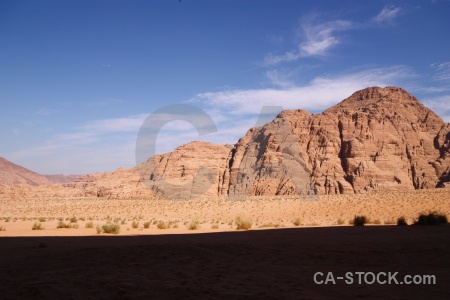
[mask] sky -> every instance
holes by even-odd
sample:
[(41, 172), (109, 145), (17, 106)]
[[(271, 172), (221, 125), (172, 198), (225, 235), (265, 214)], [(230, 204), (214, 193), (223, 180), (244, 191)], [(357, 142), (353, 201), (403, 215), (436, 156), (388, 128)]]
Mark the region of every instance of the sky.
[[(271, 120), (281, 109), (305, 109), (313, 113), (319, 113), (346, 98), (356, 91), (371, 86), (401, 86), (438, 114), (446, 122), (450, 122), (450, 2), (445, 0), (415, 1), (312, 1), (222, 0), (98, 1), (0, 0), (0, 156), (41, 174), (81, 174), (112, 171), (120, 167), (136, 166), (136, 146), (139, 130), (147, 119), (162, 119), (155, 143), (155, 153), (165, 153), (193, 139), (232, 145), (252, 127)], [(182, 116), (186, 107), (199, 110), (212, 119), (214, 129), (206, 132)]]

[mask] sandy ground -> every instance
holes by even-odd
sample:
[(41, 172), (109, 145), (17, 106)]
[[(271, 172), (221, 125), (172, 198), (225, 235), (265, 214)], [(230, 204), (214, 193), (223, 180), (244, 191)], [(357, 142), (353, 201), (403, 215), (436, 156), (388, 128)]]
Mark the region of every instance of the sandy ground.
[[(252, 229), (265, 228), (302, 226), (306, 227), (319, 226), (348, 225), (355, 215), (364, 215), (370, 219), (370, 223), (377, 225), (393, 224), (401, 215), (411, 224), (420, 212), (437, 211), (450, 215), (450, 189), (440, 189), (430, 191), (422, 191), (352, 195), (326, 196), (310, 199), (290, 197), (264, 197), (248, 198), (244, 201), (237, 201), (214, 199), (201, 199), (185, 201), (151, 200), (114, 200), (97, 198), (0, 200), (0, 232), (0, 236), (76, 236), (97, 235), (97, 227), (112, 221), (120, 225), (120, 235), (128, 235), (193, 233), (188, 228), (193, 221), (198, 224), (196, 231), (204, 232), (215, 231), (232, 231), (236, 229), (235, 221), (238, 216), (252, 223)], [(56, 229), (60, 221), (78, 228)], [(40, 223), (44, 230), (32, 230), (34, 223)], [(168, 229), (158, 229), (158, 223), (164, 223)], [(91, 223), (92, 228), (86, 228), (86, 223)], [(148, 229), (143, 225), (148, 222)]]
[[(0, 299), (307, 299), (340, 299), (359, 298), (382, 299), (449, 299), (450, 273), (450, 225), (428, 226), (400, 226), (388, 225), (403, 215), (411, 224), (418, 213), (433, 210), (450, 215), (450, 190), (445, 190), (344, 196), (329, 196), (311, 200), (284, 197), (262, 198), (248, 198), (245, 202), (214, 199), (183, 201), (83, 199), (44, 199), (0, 200)], [(354, 282), (350, 284), (336, 278), (336, 284), (314, 284), (315, 272), (333, 272), (335, 277), (345, 276), (346, 272), (399, 272), (396, 278), (400, 283), (405, 275), (435, 275), (436, 284), (428, 285), (357, 283), (358, 274), (353, 273)], [(360, 213), (370, 218), (372, 225), (363, 227), (348, 226), (349, 220)], [(121, 226), (119, 235), (97, 233), (97, 228), (114, 221)], [(251, 231), (236, 231), (236, 216), (252, 222)], [(59, 221), (77, 228), (56, 229)], [(157, 223), (171, 224), (169, 229), (158, 229)], [(40, 223), (44, 230), (32, 230), (34, 223)], [(194, 230), (187, 229), (192, 222), (197, 222), (198, 228)], [(94, 228), (84, 228), (89, 221)], [(150, 228), (143, 228), (147, 221)]]

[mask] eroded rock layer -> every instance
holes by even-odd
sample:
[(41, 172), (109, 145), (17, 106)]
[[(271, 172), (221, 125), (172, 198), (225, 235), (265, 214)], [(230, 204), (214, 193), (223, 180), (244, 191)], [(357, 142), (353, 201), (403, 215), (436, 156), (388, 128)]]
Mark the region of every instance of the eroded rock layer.
[[(186, 199), (200, 197), (242, 197), (256, 195), (336, 194), (361, 193), (376, 191), (425, 189), (450, 187), (450, 124), (445, 124), (442, 119), (403, 89), (396, 87), (372, 87), (357, 92), (338, 104), (320, 114), (311, 114), (304, 110), (289, 110), (281, 112), (273, 121), (263, 126), (251, 129), (234, 146), (213, 144), (204, 142), (191, 142), (163, 155), (156, 155), (143, 164), (131, 169), (85, 176), (76, 182), (52, 188), (49, 194), (119, 198), (158, 197), (172, 199)], [(0, 194), (22, 192), (4, 187), (0, 189)]]

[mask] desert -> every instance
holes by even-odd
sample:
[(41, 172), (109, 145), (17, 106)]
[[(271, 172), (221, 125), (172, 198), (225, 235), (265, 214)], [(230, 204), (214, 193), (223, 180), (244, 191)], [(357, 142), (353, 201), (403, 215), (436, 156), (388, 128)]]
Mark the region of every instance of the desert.
[(0, 0), (0, 299), (319, 299), (450, 299), (450, 85), (449, 0), (365, 1), (291, 1), (256, 0), (238, 1), (178, 0), (152, 1)]
[[(69, 176), (62, 175), (44, 176), (2, 158), (0, 194), (0, 265), (3, 283), (1, 292), (5, 299), (26, 298), (48, 299), (66, 297), (77, 299), (174, 299), (225, 298), (296, 299), (300, 298), (325, 299), (351, 297), (386, 298), (420, 298), (432, 294), (434, 299), (447, 298), (450, 277), (448, 271), (450, 192), (448, 184), (449, 162), (449, 144), (448, 125), (405, 90), (395, 87), (372, 87), (357, 92), (318, 116), (302, 110), (282, 111), (271, 123), (250, 129), (235, 145), (220, 145), (196, 141), (177, 147), (174, 151), (151, 157), (135, 167), (108, 172)], [(399, 274), (399, 282), (362, 281), (353, 276), (362, 273), (371, 276)], [(432, 278), (433, 282), (409, 285), (405, 276), (411, 276), (418, 280)], [(352, 282), (336, 282), (333, 276), (346, 279)]]
[[(396, 225), (398, 217), (404, 217), (408, 224), (413, 224), (420, 213), (434, 211), (450, 215), (450, 191), (445, 188), (430, 191), (391, 192), (349, 195), (334, 195), (302, 197), (282, 196), (277, 197), (255, 196), (242, 200), (235, 200), (216, 198), (203, 198), (191, 200), (73, 198), (0, 200), (0, 225), (2, 229), (0, 236), (81, 236), (98, 235), (97, 226), (102, 226), (108, 223), (117, 223), (120, 227), (119, 235), (138, 235), (171, 234), (228, 231), (236, 231), (236, 219), (240, 218), (251, 222), (251, 229), (276, 228), (350, 226), (355, 215), (365, 215), (368, 219), (368, 225)], [(33, 226), (38, 223), (42, 225), (43, 230), (32, 230)], [(73, 228), (57, 228), (60, 222)], [(190, 231), (191, 225), (196, 224)]]

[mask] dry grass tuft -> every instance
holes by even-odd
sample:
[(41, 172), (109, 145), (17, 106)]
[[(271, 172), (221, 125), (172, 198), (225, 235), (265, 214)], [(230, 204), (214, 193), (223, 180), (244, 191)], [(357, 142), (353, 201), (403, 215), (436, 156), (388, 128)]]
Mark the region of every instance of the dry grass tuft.
[(248, 220), (244, 219), (240, 217), (237, 217), (235, 221), (235, 222), (237, 226), (236, 230), (248, 230), (252, 227), (252, 223)]

